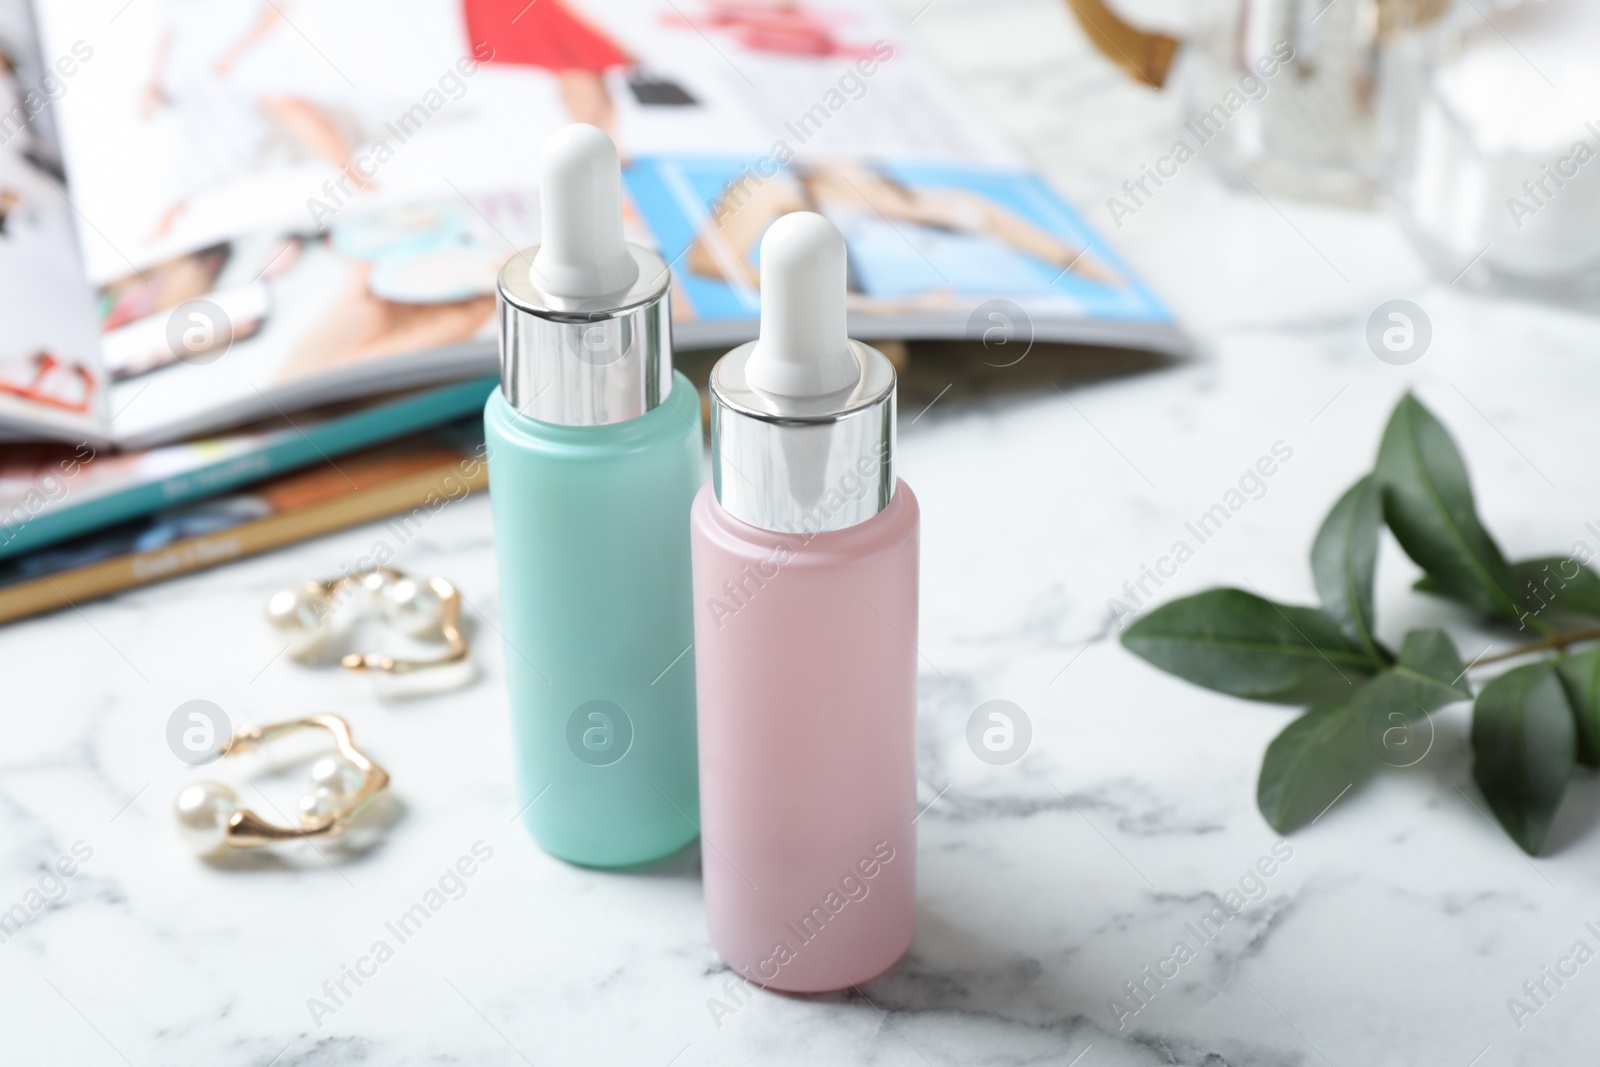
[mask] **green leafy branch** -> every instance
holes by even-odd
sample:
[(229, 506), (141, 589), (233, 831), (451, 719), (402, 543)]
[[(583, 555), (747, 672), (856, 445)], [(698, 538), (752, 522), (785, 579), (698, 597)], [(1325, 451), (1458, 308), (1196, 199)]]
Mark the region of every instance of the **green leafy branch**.
[(1384, 763), (1404, 767), (1421, 760), (1419, 728), (1435, 710), (1475, 695), (1451, 636), (1441, 629), (1412, 629), (1396, 654), (1376, 637), (1373, 598), (1378, 539), (1384, 524), (1424, 574), (1414, 588), (1459, 603), (1497, 625), (1536, 632), (1539, 640), (1475, 662), (1473, 668), (1513, 659), (1539, 657), (1489, 680), (1475, 696), (1471, 731), (1475, 779), (1505, 831), (1529, 854), (1538, 854), (1577, 762), (1600, 766), (1600, 647), (1573, 653), (1570, 646), (1600, 640), (1600, 626), (1560, 630), (1554, 619), (1600, 618), (1600, 577), (1587, 567), (1589, 551), (1510, 564), (1478, 518), (1464, 461), (1444, 426), (1415, 398), (1407, 394), (1391, 414), (1373, 471), (1347, 489), (1326, 517), (1312, 545), (1310, 561), (1321, 608), (1282, 605), (1239, 589), (1215, 589), (1167, 603), (1131, 625), (1121, 637), (1126, 647), (1158, 667), (1201, 686), (1247, 699), (1309, 707), (1268, 745), (1258, 781), (1257, 804), (1269, 824), (1284, 834), (1316, 818), (1345, 790)]

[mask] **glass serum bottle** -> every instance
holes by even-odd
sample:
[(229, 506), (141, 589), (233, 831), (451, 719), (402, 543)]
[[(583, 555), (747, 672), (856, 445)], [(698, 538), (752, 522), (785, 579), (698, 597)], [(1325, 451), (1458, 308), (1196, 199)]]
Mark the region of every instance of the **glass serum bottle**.
[(910, 488), (894, 476), (896, 376), (886, 356), (845, 333), (846, 250), (838, 230), (820, 215), (801, 211), (776, 220), (761, 242), (761, 337), (723, 356), (710, 374), (713, 480), (695, 500), (692, 521), (704, 880), (710, 939), (727, 964), (752, 982), (783, 991), (814, 992), (846, 988), (885, 971), (906, 951), (914, 928), (915, 713), (920, 509)]
[(544, 147), (541, 175), (541, 244), (512, 256), (499, 277), (501, 388), (486, 402), (485, 425), (520, 820), (542, 848), (566, 861), (603, 868), (639, 864), (678, 850), (697, 836), (696, 719), (688, 522), (693, 498), (702, 481), (700, 406), (694, 386), (671, 366), (668, 266), (658, 255), (623, 238), (619, 158), (608, 136), (582, 123), (561, 129)]

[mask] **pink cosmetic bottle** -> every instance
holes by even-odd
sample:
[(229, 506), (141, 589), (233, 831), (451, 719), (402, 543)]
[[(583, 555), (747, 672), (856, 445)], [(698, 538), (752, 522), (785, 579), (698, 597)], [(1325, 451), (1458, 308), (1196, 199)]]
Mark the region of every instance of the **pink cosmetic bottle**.
[(920, 509), (911, 490), (894, 476), (896, 400), (894, 369), (882, 352), (849, 339), (845, 327), (845, 245), (833, 224), (805, 211), (777, 219), (761, 242), (761, 337), (721, 358), (710, 378), (713, 481), (696, 498), (691, 517), (704, 879), (710, 938), (727, 965), (752, 982), (792, 993), (843, 989), (884, 972), (906, 951), (914, 930), (915, 727)]

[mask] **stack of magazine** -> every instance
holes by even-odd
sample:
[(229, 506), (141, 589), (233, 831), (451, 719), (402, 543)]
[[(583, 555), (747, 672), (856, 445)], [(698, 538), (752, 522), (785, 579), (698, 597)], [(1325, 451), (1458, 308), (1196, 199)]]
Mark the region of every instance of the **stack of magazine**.
[(847, 237), (852, 334), (865, 339), (957, 338), (1025, 329), (1029, 338), (1166, 351), (1183, 347), (1168, 310), (923, 60), (904, 23), (862, 0), (345, 0), (0, 0), (0, 622), (454, 497), (485, 484), (476, 415), (495, 380), (495, 275), (513, 251), (538, 242), (538, 146), (563, 123), (585, 121), (607, 130), (622, 152), (630, 238), (657, 248), (673, 267), (674, 344), (680, 349), (725, 347), (755, 336), (761, 235), (774, 217), (802, 208), (827, 215)]

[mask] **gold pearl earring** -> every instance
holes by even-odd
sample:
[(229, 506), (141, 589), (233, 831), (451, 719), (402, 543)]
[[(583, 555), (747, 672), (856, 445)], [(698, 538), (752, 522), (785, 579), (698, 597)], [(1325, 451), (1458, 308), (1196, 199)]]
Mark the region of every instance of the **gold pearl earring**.
[(367, 610), (376, 609), (391, 627), (408, 637), (421, 638), (436, 635), (446, 643), (446, 651), (430, 659), (399, 658), (379, 653), (348, 653), (338, 661), (348, 670), (401, 674), (465, 660), (470, 649), (461, 627), (461, 595), (450, 583), (439, 576), (418, 580), (392, 567), (383, 566), (321, 582), (311, 581), (277, 591), (268, 599), (265, 610), (269, 625), (285, 641), (289, 656), (303, 661), (312, 657), (349, 631), (349, 617), (340, 610), (352, 597), (363, 596)]
[(339, 754), (317, 760), (311, 768), (310, 791), (299, 802), (299, 827), (288, 827), (269, 822), (241, 804), (236, 791), (221, 782), (207, 781), (192, 784), (179, 792), (174, 809), (181, 836), (192, 851), (201, 856), (215, 855), (231, 849), (256, 848), (290, 841), (331, 837), (343, 834), (390, 784), (389, 773), (355, 747), (348, 724), (338, 716), (324, 714), (258, 727), (244, 727), (234, 734), (221, 755), (231, 757), (304, 729), (321, 728), (331, 732)]

